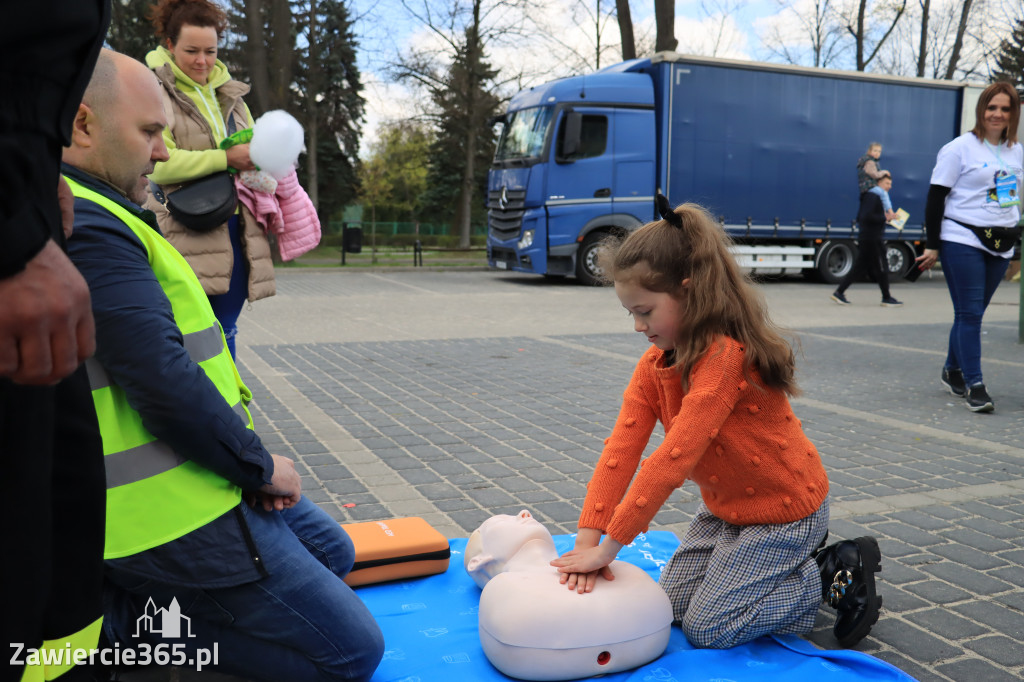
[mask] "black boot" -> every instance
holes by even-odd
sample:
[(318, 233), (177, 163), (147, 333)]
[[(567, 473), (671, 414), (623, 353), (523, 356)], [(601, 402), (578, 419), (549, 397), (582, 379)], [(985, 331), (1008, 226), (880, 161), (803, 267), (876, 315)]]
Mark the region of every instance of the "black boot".
[(841, 646), (849, 648), (855, 645), (868, 634), (877, 621), (882, 603), (882, 598), (876, 594), (874, 573), (881, 570), (880, 561), (881, 557), (877, 542), (874, 537), (864, 536), (851, 541), (842, 541), (826, 547), (816, 554), (815, 559), (821, 572), (823, 600), (838, 612), (833, 631)]

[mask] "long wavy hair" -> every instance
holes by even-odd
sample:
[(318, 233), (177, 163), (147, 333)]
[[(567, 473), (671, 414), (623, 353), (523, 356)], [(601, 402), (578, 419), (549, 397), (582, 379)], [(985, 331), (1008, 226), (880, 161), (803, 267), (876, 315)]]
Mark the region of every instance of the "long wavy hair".
[(672, 362), (679, 370), (684, 390), (688, 390), (689, 375), (696, 361), (709, 350), (718, 335), (728, 336), (744, 345), (748, 362), (745, 372), (749, 379), (751, 367), (756, 369), (764, 385), (794, 396), (800, 392), (795, 379), (795, 359), (793, 349), (769, 317), (763, 296), (743, 273), (729, 249), (732, 241), (701, 206), (687, 203), (679, 206), (673, 211), (681, 220), (681, 227), (676, 227), (665, 220), (651, 222), (626, 236), (608, 239), (603, 245), (598, 261), (606, 283), (631, 282), (651, 291), (667, 293), (680, 303), (680, 315)]

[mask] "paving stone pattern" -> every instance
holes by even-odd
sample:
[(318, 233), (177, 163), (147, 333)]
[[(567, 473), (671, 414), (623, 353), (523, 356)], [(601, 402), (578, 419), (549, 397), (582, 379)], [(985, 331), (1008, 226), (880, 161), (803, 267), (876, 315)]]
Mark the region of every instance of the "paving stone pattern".
[[(645, 344), (637, 334), (620, 334), (252, 346), (253, 364), (242, 363), (243, 378), (254, 391), (256, 427), (270, 450), (295, 458), (307, 481), (305, 493), (343, 523), (419, 514), (451, 536), (468, 534), (490, 515), (529, 509), (554, 533), (573, 533), (589, 475), (618, 412), (622, 391)], [(1024, 416), (1024, 370), (1013, 324), (986, 325), (985, 357), (1009, 359), (985, 364), (986, 378), (998, 408), (994, 415), (972, 415), (938, 384), (948, 324), (910, 326), (817, 328), (801, 334), (800, 379), (805, 393), (793, 403), (806, 431), (820, 449), (831, 479), (833, 539), (876, 535), (884, 554), (879, 589), (884, 598), (883, 617), (859, 648), (886, 660), (921, 680), (1020, 680), (1024, 674), (1024, 589), (1019, 585), (1024, 555), (1024, 452), (1019, 448)], [(700, 500), (695, 486), (686, 484), (658, 514), (652, 527), (682, 532)], [(837, 646), (830, 632), (835, 613), (823, 607), (811, 640), (827, 649)], [(342, 452), (333, 445), (352, 441)]]

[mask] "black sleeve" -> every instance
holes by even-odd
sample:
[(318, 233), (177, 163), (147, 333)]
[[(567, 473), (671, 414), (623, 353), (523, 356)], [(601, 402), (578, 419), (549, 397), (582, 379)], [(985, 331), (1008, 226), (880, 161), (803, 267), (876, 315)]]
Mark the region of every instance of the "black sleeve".
[(941, 185), (931, 184), (927, 195), (925, 212), (926, 238), (926, 249), (938, 250), (940, 245), (941, 225), (944, 215), (944, 207), (946, 198), (952, 189)]
[(0, 43), (8, 54), (19, 57), (0, 62), (0, 88), (6, 95), (0, 103), (0, 279), (16, 274), (52, 239), (63, 242), (56, 191), (62, 144), (68, 143), (72, 120), (90, 77), (109, 24), (110, 0), (33, 0), (29, 2), (4, 3), (4, 21), (0, 23)]
[(26, 135), (7, 130), (0, 130), (0, 210), (0, 279), (19, 273), (52, 237), (60, 243), (62, 233), (57, 195), (59, 146), (42, 135)]

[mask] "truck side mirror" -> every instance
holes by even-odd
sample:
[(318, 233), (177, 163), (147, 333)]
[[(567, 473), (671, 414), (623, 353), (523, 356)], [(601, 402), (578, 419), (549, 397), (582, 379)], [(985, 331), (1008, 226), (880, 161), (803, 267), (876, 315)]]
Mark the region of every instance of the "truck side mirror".
[(572, 156), (578, 152), (581, 140), (582, 120), (582, 114), (570, 111), (565, 114), (556, 157), (556, 162), (563, 163), (572, 163)]

